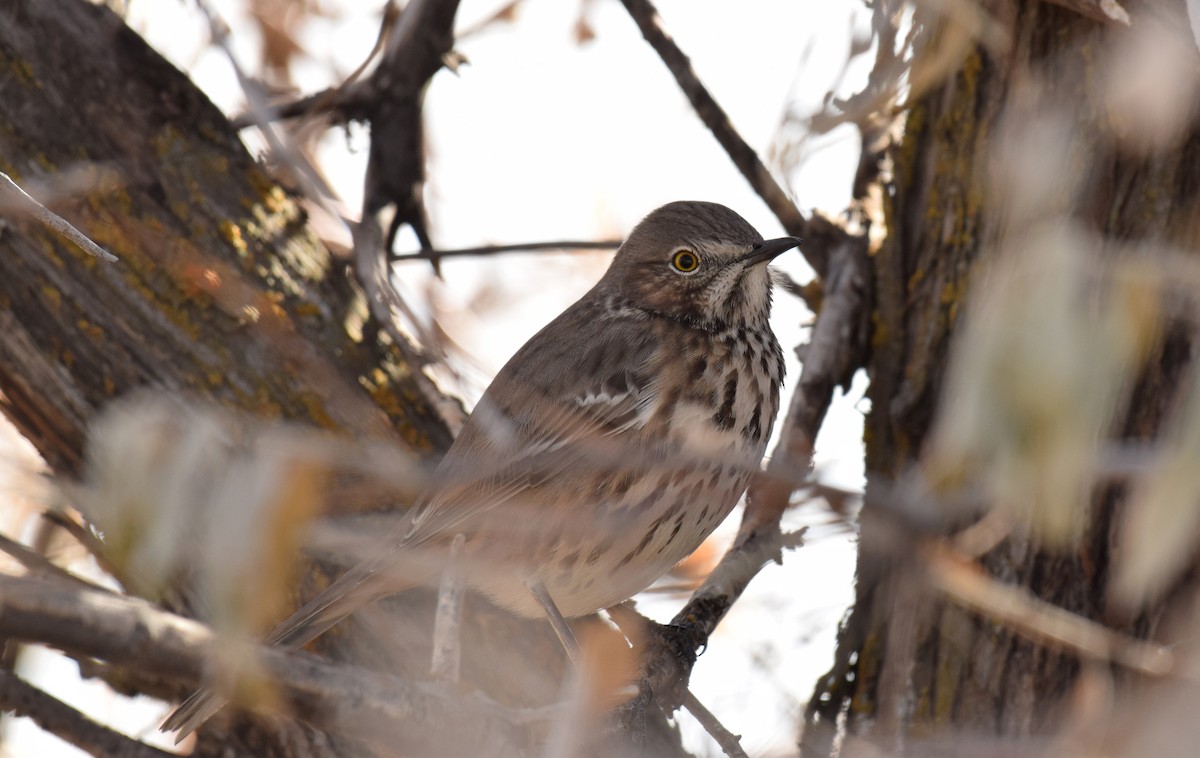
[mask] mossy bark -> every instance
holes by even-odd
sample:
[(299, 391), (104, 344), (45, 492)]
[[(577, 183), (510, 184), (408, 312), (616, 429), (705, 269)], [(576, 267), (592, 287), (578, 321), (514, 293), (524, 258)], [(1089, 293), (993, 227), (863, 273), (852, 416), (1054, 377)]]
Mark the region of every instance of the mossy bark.
[[(1065, 213), (1101, 234), (1119, 240), (1162, 241), (1190, 251), (1200, 247), (1194, 219), (1200, 216), (1200, 133), (1194, 126), (1177, 144), (1141, 155), (1117, 148), (1101, 92), (1098, 53), (1128, 29), (1100, 25), (1053, 4), (1026, 0), (1014, 3), (982, 3), (1006, 38), (1000, 46), (970, 41), (957, 66), (912, 102), (903, 136), (890, 152), (894, 172), (887, 208), (888, 235), (873, 261), (875, 298), (866, 443), (868, 485), (862, 521), (856, 602), (842, 629), (834, 669), (816, 687), (803, 742), (807, 756), (828, 753), (840, 717), (850, 736), (874, 740), (888, 750), (938, 735), (1025, 737), (1047, 735), (1061, 723), (1065, 697), (1081, 670), (1077, 657), (1030, 642), (1005, 625), (988, 620), (896, 578), (916, 576), (915, 544), (887, 513), (894, 485), (911, 472), (929, 435), (943, 389), (949, 348), (971, 295), (971, 277), (997, 241), (1003, 212), (986, 187), (1000, 120), (1029, 76), (1049, 84), (1045, 94), (1069, 119), (1084, 189)], [(1119, 617), (1106, 608), (1104, 597), (1123, 493), (1109, 489), (1096, 494), (1086, 535), (1074, 551), (1046, 551), (1032, 539), (1010, 538), (983, 556), (980, 563), (994, 576), (1067, 610), (1137, 636), (1151, 636), (1178, 593), (1135, 618)], [(1190, 360), (1189, 340), (1169, 330), (1136, 388), (1124, 432), (1131, 437), (1153, 437)], [(927, 28), (918, 68), (965, 34), (945, 18)], [(1125, 4), (1137, 23), (1151, 13), (1185, 31), (1189, 28), (1183, 4)], [(885, 681), (898, 656), (902, 657), (898, 679)]]
[(223, 115), (188, 81), (107, 10), (73, 2), (17, 2), (0, 12), (0, 77), (4, 82), (4, 106), (0, 113), (0, 167), (22, 186), (66, 193), (48, 204), (121, 260), (111, 265), (95, 260), (30, 217), (8, 217), (0, 241), (0, 388), (7, 398), (6, 411), (57, 472), (76, 471), (88, 419), (109, 400), (145, 385), (181, 390), (270, 417), (304, 420), (347, 433), (400, 441), (427, 455), (444, 449), (452, 437), (436, 412), (417, 390), (410, 370), (390, 345), (357, 341), (346, 327), (363, 310), (350, 291), (343, 268), (307, 229), (300, 205), (252, 160)]
[[(120, 259), (111, 265), (90, 257), (28, 215), (0, 212), (0, 408), (35, 446), (56, 475), (80, 473), (88, 424), (109, 401), (143, 387), (167, 388), (273, 419), (297, 420), (355, 438), (392, 441), (432, 460), (449, 446), (452, 434), (395, 345), (358, 326), (370, 318), (345, 269), (307, 228), (301, 203), (254, 162), (223, 114), (180, 72), (163, 60), (106, 8), (78, 0), (17, 0), (0, 6), (0, 169)], [(530, 671), (504, 681), (482, 683), (489, 694), (507, 702), (530, 704), (529, 692), (556, 693), (562, 671), (560, 649), (546, 625), (520, 622), (480, 601), (471, 601), (464, 634), (464, 677), (487, 680), (490, 639), (517, 650)], [(196, 754), (275, 756), (360, 754), (364, 747), (316, 734), (299, 724), (240, 716), (218, 720), (203, 731)], [(425, 592), (386, 604), (403, 611), (395, 623), (418, 628), (411, 638), (428, 639), (431, 600)], [(422, 675), (429, 665), (427, 648), (400, 656), (377, 653), (366, 665)], [(364, 664), (364, 647), (342, 645), (355, 633), (354, 625), (330, 635), (328, 654)]]

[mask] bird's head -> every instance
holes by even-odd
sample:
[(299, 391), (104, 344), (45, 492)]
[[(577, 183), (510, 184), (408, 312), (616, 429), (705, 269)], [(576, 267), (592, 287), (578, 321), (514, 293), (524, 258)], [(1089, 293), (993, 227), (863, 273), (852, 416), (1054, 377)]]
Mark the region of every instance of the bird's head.
[(620, 247), (602, 283), (638, 307), (705, 328), (761, 323), (770, 313), (771, 283), (766, 264), (778, 255), (800, 244), (799, 238), (787, 237), (764, 241), (761, 235), (737, 213), (720, 204), (696, 201), (679, 201), (662, 206), (643, 219)]

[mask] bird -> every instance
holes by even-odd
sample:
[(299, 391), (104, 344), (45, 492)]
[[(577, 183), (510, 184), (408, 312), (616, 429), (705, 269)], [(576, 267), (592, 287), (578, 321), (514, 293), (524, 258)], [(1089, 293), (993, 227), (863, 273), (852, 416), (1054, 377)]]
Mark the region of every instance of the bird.
[[(478, 570), (466, 570), (466, 584), (519, 616), (577, 618), (623, 602), (649, 586), (698, 547), (736, 505), (760, 463), (777, 414), (785, 368), (782, 351), (769, 323), (772, 281), (766, 264), (802, 242), (793, 236), (767, 240), (736, 212), (712, 201), (676, 201), (654, 210), (633, 228), (596, 285), (526, 342), (495, 376), (436, 470), (433, 490), (423, 498), (410, 522), (276, 628), (264, 641), (292, 649), (308, 643), (360, 607), (416, 583), (396, 576), (395, 563), (405, 553), (463, 536), (463, 551)], [(212, 691), (201, 690), (182, 704), (161, 726), (183, 738), (223, 705)], [(532, 587), (554, 603), (549, 609)]]

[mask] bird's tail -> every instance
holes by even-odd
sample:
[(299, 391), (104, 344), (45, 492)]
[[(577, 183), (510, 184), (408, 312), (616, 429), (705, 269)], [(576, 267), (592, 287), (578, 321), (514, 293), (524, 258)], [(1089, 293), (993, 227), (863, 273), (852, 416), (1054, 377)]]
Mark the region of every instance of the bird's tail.
[[(388, 576), (386, 561), (374, 560), (357, 565), (281, 623), (265, 638), (264, 643), (290, 650), (297, 649), (323, 634), (345, 618), (368, 603), (411, 587), (398, 584), (394, 575)], [(176, 744), (222, 709), (228, 700), (219, 693), (205, 687), (194, 693), (166, 718), (160, 728), (163, 732), (176, 731)]]

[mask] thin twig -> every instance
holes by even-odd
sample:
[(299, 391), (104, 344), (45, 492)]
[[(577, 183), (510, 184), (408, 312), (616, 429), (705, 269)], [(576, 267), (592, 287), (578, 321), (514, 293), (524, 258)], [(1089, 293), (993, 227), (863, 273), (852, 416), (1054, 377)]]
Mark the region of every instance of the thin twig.
[(229, 39), (229, 27), (209, 5), (208, 0), (196, 0), (197, 6), (207, 21), (212, 39), (225, 56), (232, 68), (249, 105), (248, 115), (253, 117), (254, 122), (271, 150), (279, 159), (295, 169), (295, 176), (302, 186), (305, 195), (318, 204), (332, 217), (340, 220), (349, 226), (341, 210), (333, 206), (328, 193), (323, 190), (325, 183), (316, 170), (286, 138), (277, 131), (271, 123), (271, 111), (259, 86), (245, 71), (232, 49)]
[(0, 533), (0, 551), (15, 559), (30, 573), (36, 573), (49, 578), (66, 580), (73, 584), (87, 588), (112, 593), (108, 589), (88, 581), (74, 574), (50, 560), (40, 553)]
[[(399, 13), (395, 0), (389, 0), (384, 6), (382, 23), (373, 47), (360, 65), (339, 84), (316, 93), (271, 107), (268, 114), (272, 120), (284, 120), (328, 112), (336, 112), (348, 118), (373, 95), (368, 87), (354, 87), (372, 61), (379, 55)], [(251, 112), (231, 118), (231, 123), (238, 130), (259, 124), (258, 114)]]
[(65, 511), (54, 509), (45, 511), (40, 516), (45, 520), (61, 528), (85, 548), (103, 571), (111, 576), (121, 584), (125, 584), (127, 578), (117, 565), (108, 558), (102, 545), (97, 538), (81, 520), (75, 511)]
[[(807, 221), (761, 161), (756, 153), (735, 129), (728, 116), (699, 79), (686, 56), (664, 29), (657, 11), (649, 0), (621, 0), (647, 41), (659, 55), (703, 122), (725, 150), (735, 165), (779, 220), (788, 234), (809, 238)], [(825, 260), (819, 249), (807, 247), (801, 250), (810, 264), (818, 273), (824, 274)]]
[(429, 249), (393, 256), (392, 261), (425, 261), (450, 257), (473, 256), (483, 256), (516, 252), (548, 252), (557, 251), (564, 252), (602, 250), (611, 250), (620, 246), (622, 240), (603, 240), (601, 241), (561, 241), (537, 242), (452, 249)]
[(104, 758), (168, 758), (175, 754), (158, 749), (122, 734), (94, 721), (73, 708), (22, 680), (13, 673), (0, 670), (0, 711), (12, 712), (16, 715), (30, 718), (43, 730), (92, 755)]
[(517, 10), (524, 0), (511, 0), (509, 2), (497, 9), (488, 16), (460, 30), (455, 34), (458, 40), (466, 39), (485, 31), (495, 24), (512, 22), (517, 15)]
[(110, 263), (119, 262), (118, 258), (94, 242), (66, 220), (51, 211), (25, 192), (5, 172), (0, 172), (0, 213), (14, 211), (26, 213), (35, 217), (44, 224), (73, 242), (82, 250), (92, 256)]
[(703, 705), (689, 689), (685, 693), (682, 706), (691, 713), (710, 736), (718, 743), (725, 755), (731, 758), (748, 758), (740, 743), (741, 736), (732, 733)]

